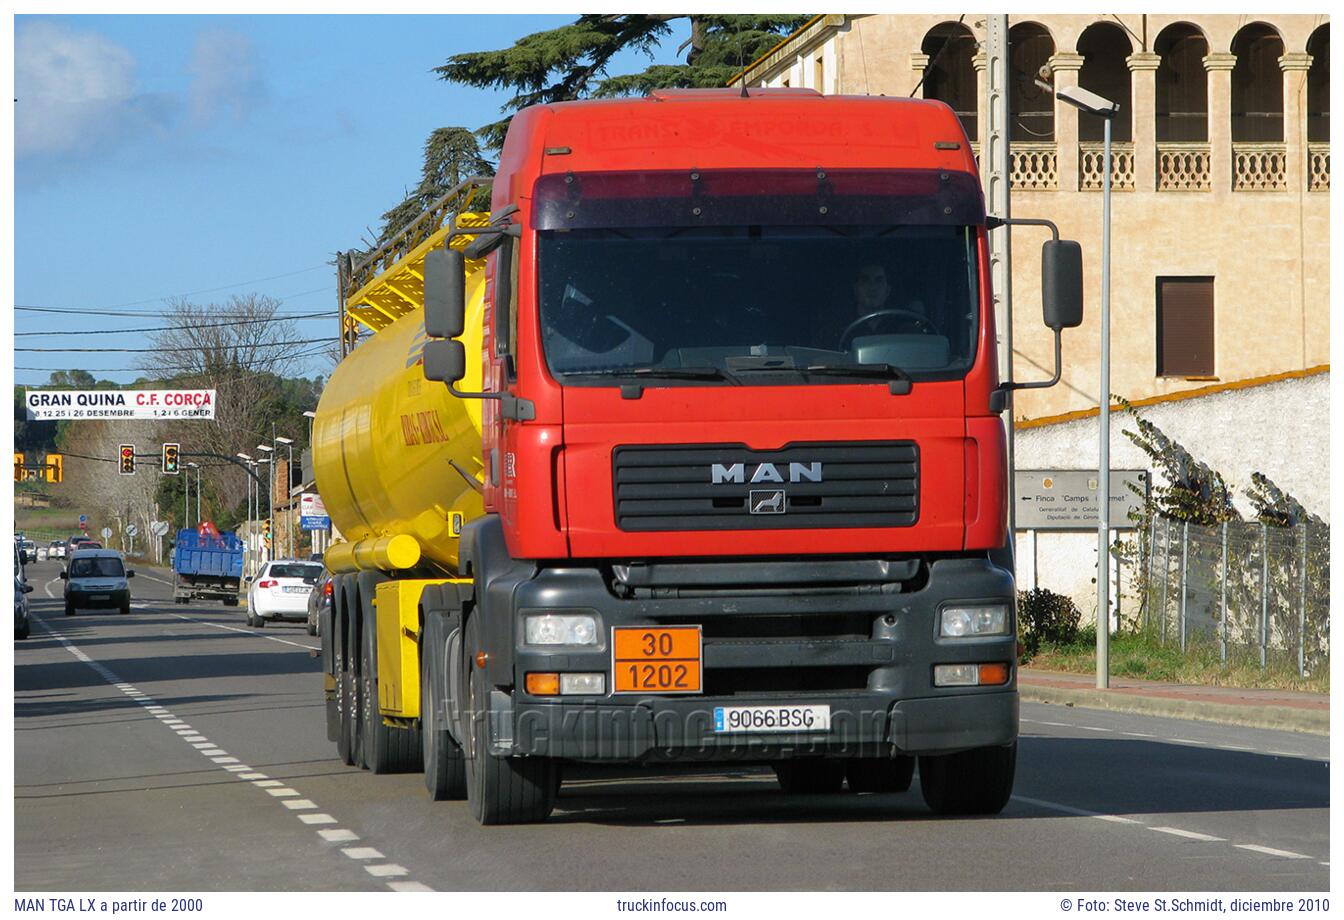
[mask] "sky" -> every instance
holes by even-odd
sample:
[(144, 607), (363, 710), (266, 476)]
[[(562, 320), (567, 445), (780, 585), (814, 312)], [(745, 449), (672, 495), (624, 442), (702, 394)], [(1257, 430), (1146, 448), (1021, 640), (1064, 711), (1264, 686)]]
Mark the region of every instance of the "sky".
[[(573, 21), (574, 15), (319, 15), (23, 15), (14, 17), (14, 293), (16, 306), (159, 312), (171, 296), (204, 303), (255, 293), (280, 299), (283, 313), (330, 313), (297, 321), (302, 340), (336, 335), (333, 254), (375, 237), (381, 218), (419, 179), (423, 143), (433, 129), (450, 125), (475, 129), (496, 119), (510, 92), (471, 89), (445, 82), (430, 71), (455, 53), (507, 47), (525, 34)], [(15, 348), (149, 347), (145, 333), (72, 337), (78, 331), (153, 327), (154, 316), (85, 316), (17, 310)], [(120, 384), (134, 380), (153, 355), (14, 352), (15, 382), (28, 386), (47, 382), (50, 370), (78, 367)], [(671, 63), (687, 28), (679, 22), (656, 60)], [(292, 369), (294, 375), (326, 374), (330, 365), (317, 356)], [(612, 74), (642, 69), (647, 59), (631, 54), (613, 62)]]

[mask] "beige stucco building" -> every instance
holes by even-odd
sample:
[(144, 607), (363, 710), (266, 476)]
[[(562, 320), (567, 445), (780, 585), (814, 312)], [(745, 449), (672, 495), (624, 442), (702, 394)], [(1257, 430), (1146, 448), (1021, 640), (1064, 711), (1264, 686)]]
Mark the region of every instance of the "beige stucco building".
[[(1047, 216), (1084, 246), (1087, 318), (1081, 328), (1064, 333), (1065, 367), (1061, 386), (1016, 394), (1015, 417), (1038, 420), (1098, 406), (1101, 223), (1101, 121), (1056, 100), (1034, 83), (1042, 66), (1055, 87), (1081, 85), (1122, 104), (1114, 126), (1112, 233), (1112, 393), (1135, 400), (1327, 365), (1329, 358), (1329, 271), (1328, 18), (1323, 15), (1050, 15), (1010, 15), (1010, 155), (1013, 216)], [(946, 101), (957, 111), (976, 150), (985, 149), (985, 14), (941, 14), (820, 16), (747, 70), (749, 85), (812, 87), (826, 93), (927, 97)], [(1017, 228), (1013, 240), (1014, 377), (1039, 380), (1053, 364), (1052, 338), (1039, 321), (1039, 233)]]

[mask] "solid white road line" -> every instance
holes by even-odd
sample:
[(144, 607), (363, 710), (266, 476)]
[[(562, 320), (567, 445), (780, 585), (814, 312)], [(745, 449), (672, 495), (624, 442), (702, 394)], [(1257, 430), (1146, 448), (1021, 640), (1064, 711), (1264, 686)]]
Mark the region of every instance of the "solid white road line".
[(240, 633), (251, 636), (297, 647), (312, 651), (319, 651), (321, 646), (311, 646), (272, 636), (258, 634), (255, 630), (207, 622), (175, 613), (171, 615), (180, 619), (206, 626)]
[(1251, 844), (1233, 844), (1237, 848), (1282, 858), (1297, 859), (1310, 859), (1310, 857), (1304, 854)]
[(1164, 833), (1195, 840), (1211, 842), (1225, 842), (1227, 838), (1223, 838), (1172, 827), (1150, 827), (1149, 829), (1156, 832)]

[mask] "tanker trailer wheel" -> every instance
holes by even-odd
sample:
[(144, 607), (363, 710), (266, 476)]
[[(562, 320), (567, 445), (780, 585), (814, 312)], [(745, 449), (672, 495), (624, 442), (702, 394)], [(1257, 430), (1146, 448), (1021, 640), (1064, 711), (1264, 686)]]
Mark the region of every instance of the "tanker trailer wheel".
[(461, 671), (466, 692), (462, 715), (464, 724), (467, 797), (471, 814), (482, 825), (531, 823), (545, 820), (553, 809), (556, 790), (556, 764), (548, 757), (495, 757), (489, 753), (488, 687), (484, 669), (476, 667), (474, 657), (480, 646), (480, 632), (477, 616), (467, 619), (462, 647)]
[(1017, 743), (1008, 745), (983, 747), (948, 755), (919, 756), (919, 770), (922, 794), (927, 805), (936, 813), (947, 815), (996, 814), (1003, 809), (1011, 795), (1014, 780)]
[(465, 758), (462, 749), (453, 739), (449, 731), (435, 727), (444, 719), (440, 709), (443, 700), (441, 675), (444, 670), (435, 666), (436, 661), (442, 660), (446, 643), (439, 629), (430, 624), (438, 619), (432, 611), (427, 618), (421, 648), (420, 670), (422, 759), (425, 785), (432, 801), (440, 801), (448, 799), (460, 800), (466, 796)]
[(346, 765), (355, 765), (355, 740), (356, 724), (352, 714), (356, 703), (349, 665), (349, 631), (346, 626), (348, 619), (348, 606), (345, 601), (346, 592), (338, 587), (336, 592), (332, 634), (335, 695), (340, 728), (337, 743), (338, 756)]
[(856, 793), (898, 793), (907, 791), (911, 784), (915, 767), (915, 757), (906, 755), (901, 755), (893, 758), (866, 758), (848, 760), (846, 767), (846, 776), (850, 791)]
[(364, 640), (362, 644), (361, 686), (364, 705), (361, 711), (364, 721), (362, 727), (366, 765), (373, 774), (408, 772), (420, 769), (422, 761), (419, 730), (409, 728), (392, 727), (385, 724), (380, 713), (377, 669), (376, 628), (372, 610), (366, 610), (365, 615)]

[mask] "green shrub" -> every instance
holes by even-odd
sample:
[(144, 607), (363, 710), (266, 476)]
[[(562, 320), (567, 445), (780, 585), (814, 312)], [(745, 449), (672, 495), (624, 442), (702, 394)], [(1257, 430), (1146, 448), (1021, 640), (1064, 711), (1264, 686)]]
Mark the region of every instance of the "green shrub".
[(1019, 636), (1028, 658), (1037, 654), (1043, 644), (1066, 645), (1075, 642), (1079, 635), (1080, 610), (1069, 597), (1052, 592), (1047, 589), (1039, 588), (1018, 593), (1018, 626)]

